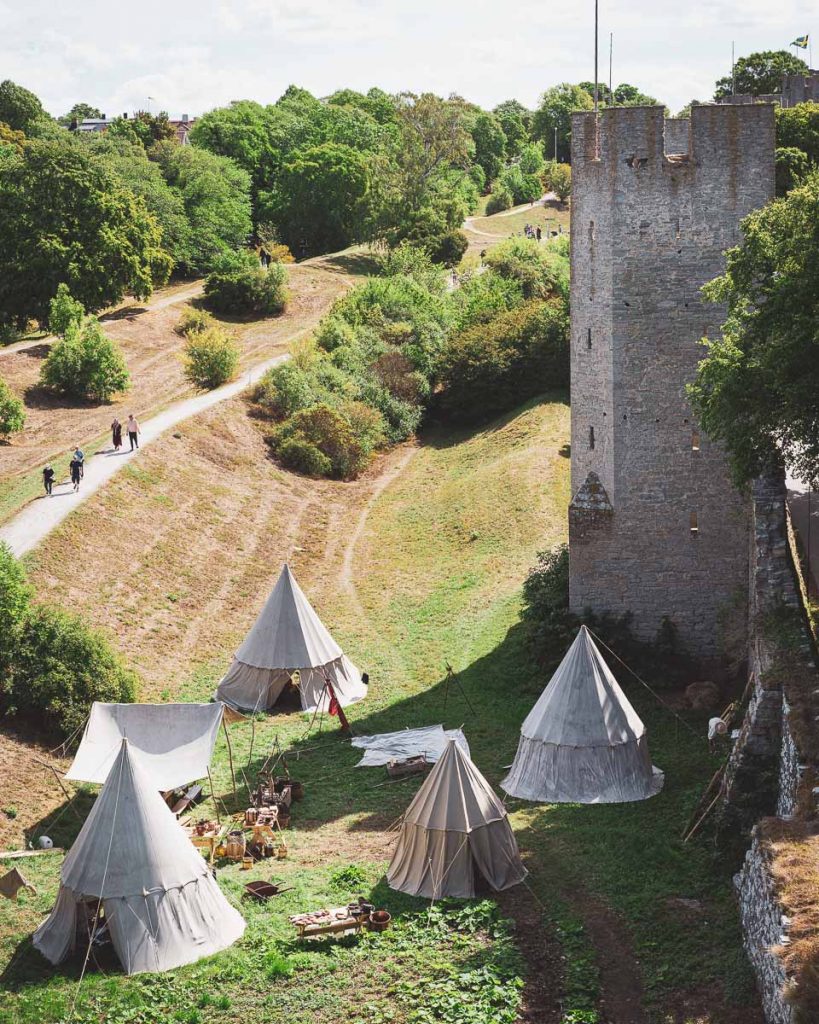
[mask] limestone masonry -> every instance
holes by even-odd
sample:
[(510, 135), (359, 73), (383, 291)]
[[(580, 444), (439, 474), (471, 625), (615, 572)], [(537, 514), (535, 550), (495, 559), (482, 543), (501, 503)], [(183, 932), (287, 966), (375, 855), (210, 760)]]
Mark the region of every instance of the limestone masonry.
[(698, 430), (683, 391), (704, 355), (699, 339), (716, 334), (725, 314), (724, 306), (704, 303), (698, 289), (724, 269), (723, 251), (739, 241), (739, 221), (774, 195), (774, 108), (770, 105), (695, 105), (690, 120), (664, 120), (662, 107), (609, 108), (599, 114), (575, 113), (572, 128), (572, 280), (571, 287), (572, 501), (569, 511), (571, 608), (633, 614), (635, 635), (652, 640), (666, 615), (676, 626), (681, 643), (693, 654), (707, 659), (720, 654), (722, 632), (728, 620), (744, 621), (749, 571), (749, 507), (731, 484), (724, 454)]

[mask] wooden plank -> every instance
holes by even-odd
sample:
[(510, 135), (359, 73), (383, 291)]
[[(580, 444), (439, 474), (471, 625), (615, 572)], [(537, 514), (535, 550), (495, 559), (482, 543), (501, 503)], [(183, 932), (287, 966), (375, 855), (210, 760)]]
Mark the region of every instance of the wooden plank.
[(0, 851), (0, 860), (24, 858), (64, 852), (64, 848), (56, 847), (49, 849), (6, 851)]

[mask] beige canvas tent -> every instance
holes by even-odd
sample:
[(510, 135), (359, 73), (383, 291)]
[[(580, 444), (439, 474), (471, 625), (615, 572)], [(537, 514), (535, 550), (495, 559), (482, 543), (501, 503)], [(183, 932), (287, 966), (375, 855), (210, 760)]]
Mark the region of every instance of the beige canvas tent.
[(273, 590), (253, 627), (238, 650), (230, 667), (218, 686), (216, 694), (219, 700), (243, 710), (265, 710), (273, 707), (288, 682), (293, 681), (298, 684), (303, 711), (326, 710), (329, 703), (324, 681), (329, 679), (339, 703), (344, 707), (365, 698), (367, 690), (359, 671), (345, 655), (324, 626), (294, 578), (289, 566), (285, 565)]
[(122, 738), (127, 738), (132, 750), (138, 751), (140, 764), (157, 790), (167, 791), (204, 777), (207, 773), (224, 709), (223, 703), (139, 704), (114, 704), (94, 702), (79, 748), (66, 777), (73, 780), (101, 784), (105, 781), (120, 752)]
[(500, 786), (510, 795), (534, 801), (584, 803), (612, 803), (647, 799), (660, 791), (664, 781), (664, 773), (652, 767), (644, 725), (616, 681), (584, 624), (549, 683), (522, 725), (518, 749), (511, 770)]
[(434, 899), (445, 897), (471, 897), (475, 895), (476, 873), (484, 878), (494, 890), (503, 890), (522, 881), (526, 875), (504, 806), (471, 760), (454, 739), (449, 739), (445, 751), (419, 790), (404, 816), (396, 848), (387, 873), (387, 881), (392, 888), (414, 895)]
[(55, 965), (75, 951), (85, 953), (88, 945), (88, 921), (94, 922), (97, 908), (101, 906), (112, 943), (126, 973), (157, 972), (183, 965), (228, 947), (244, 933), (245, 924), (240, 914), (227, 902), (201, 854), (192, 845), (141, 765), (139, 755), (125, 739), (97, 800), (63, 864), (58, 899), (49, 917), (40, 925), (33, 937), (34, 946)]

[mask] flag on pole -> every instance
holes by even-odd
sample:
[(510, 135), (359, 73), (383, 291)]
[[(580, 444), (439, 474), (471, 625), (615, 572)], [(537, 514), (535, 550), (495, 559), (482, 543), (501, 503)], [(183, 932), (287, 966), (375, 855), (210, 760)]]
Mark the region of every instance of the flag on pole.
[(804, 35), (796, 38), (790, 45), (803, 49), (807, 49), (809, 44), (809, 34)]

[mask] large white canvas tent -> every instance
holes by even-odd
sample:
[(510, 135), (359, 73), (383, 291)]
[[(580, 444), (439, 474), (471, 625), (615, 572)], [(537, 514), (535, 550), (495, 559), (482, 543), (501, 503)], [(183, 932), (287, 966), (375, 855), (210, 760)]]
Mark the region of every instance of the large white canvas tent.
[(243, 710), (265, 710), (274, 706), (288, 682), (297, 681), (304, 711), (327, 710), (329, 703), (324, 681), (329, 680), (340, 705), (346, 706), (365, 698), (367, 690), (359, 671), (345, 655), (322, 623), (293, 576), (289, 566), (285, 565), (273, 590), (254, 625), (238, 650), (230, 667), (216, 689), (218, 699)]
[(430, 763), (435, 763), (444, 754), (449, 739), (454, 739), (467, 755), (471, 755), (469, 746), (462, 729), (444, 730), (442, 724), (368, 736), (354, 737), (351, 741), (352, 746), (363, 749), (365, 753), (355, 767), (369, 767), (386, 765), (393, 761), (400, 761), (415, 757), (422, 756)]
[(643, 800), (662, 790), (664, 773), (652, 767), (644, 725), (618, 684), (584, 625), (522, 726), (518, 749), (511, 770), (500, 786), (510, 795), (540, 802), (609, 803)]
[(516, 842), (503, 805), (480, 772), (454, 739), (450, 739), (444, 752), (417, 793), (404, 816), (396, 848), (387, 873), (387, 881), (392, 888), (414, 895), (434, 899), (445, 897), (469, 898), (475, 895), (476, 873), (481, 874), (494, 890), (503, 890), (522, 881), (527, 873), (520, 859)]
[(94, 702), (80, 745), (66, 777), (73, 780), (101, 784), (105, 781), (120, 752), (122, 738), (127, 738), (132, 750), (138, 751), (141, 766), (157, 790), (166, 791), (204, 777), (207, 773), (224, 709), (223, 703), (193, 704), (114, 704)]
[(34, 946), (55, 965), (76, 950), (85, 952), (88, 942), (82, 924), (90, 907), (92, 921), (100, 901), (115, 950), (126, 974), (164, 971), (193, 961), (228, 947), (244, 933), (245, 924), (240, 914), (227, 902), (201, 854), (192, 845), (142, 767), (142, 761), (123, 738), (118, 755), (99, 796), (63, 864), (58, 899), (50, 915), (33, 936)]

